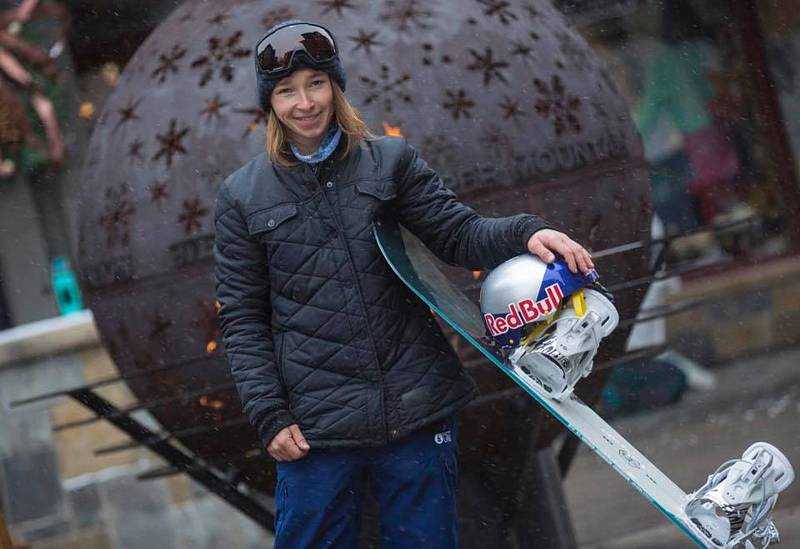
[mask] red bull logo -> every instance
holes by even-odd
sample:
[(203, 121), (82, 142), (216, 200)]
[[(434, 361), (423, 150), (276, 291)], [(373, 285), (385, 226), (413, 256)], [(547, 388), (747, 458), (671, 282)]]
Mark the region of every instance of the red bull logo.
[(546, 297), (535, 302), (531, 299), (525, 299), (508, 305), (508, 313), (499, 315), (485, 314), (484, 320), (492, 336), (497, 336), (539, 320), (554, 312), (564, 298), (563, 292), (558, 284), (554, 283), (545, 289)]

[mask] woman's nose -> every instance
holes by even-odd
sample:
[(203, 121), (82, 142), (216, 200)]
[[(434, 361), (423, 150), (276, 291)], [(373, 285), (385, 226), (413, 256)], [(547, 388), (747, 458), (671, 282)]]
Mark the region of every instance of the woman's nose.
[(298, 95), (298, 100), (297, 107), (303, 110), (307, 110), (313, 106), (313, 101), (310, 95), (304, 91), (300, 91)]

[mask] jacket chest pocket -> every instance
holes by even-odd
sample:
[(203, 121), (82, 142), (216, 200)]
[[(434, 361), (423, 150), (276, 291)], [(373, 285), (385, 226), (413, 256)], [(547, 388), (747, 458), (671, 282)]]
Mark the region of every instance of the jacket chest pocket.
[(298, 209), (296, 205), (292, 203), (286, 203), (250, 214), (247, 219), (247, 225), (249, 234), (264, 243), (284, 241), (288, 239), (293, 231), (293, 226), (296, 225), (296, 221), (291, 221), (298, 217)]
[(365, 180), (356, 182), (355, 187), (355, 202), (357, 206), (369, 215), (369, 221), (382, 213), (397, 196), (397, 189), (392, 179), (379, 179), (377, 180)]

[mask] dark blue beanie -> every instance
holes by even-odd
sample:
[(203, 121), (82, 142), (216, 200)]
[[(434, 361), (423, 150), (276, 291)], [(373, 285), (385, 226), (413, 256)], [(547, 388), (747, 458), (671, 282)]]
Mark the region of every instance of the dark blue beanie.
[[(258, 68), (257, 52), (254, 48), (254, 57), (256, 65), (256, 95), (258, 104), (264, 111), (270, 111), (270, 100), (271, 94), (278, 82), (299, 68), (313, 68), (326, 73), (338, 84), (343, 92), (346, 88), (346, 75), (338, 55), (334, 62), (326, 68), (318, 68), (312, 66), (301, 57), (293, 62), (292, 71), (279, 77), (269, 77), (261, 73)], [(315, 24), (306, 21), (298, 20), (289, 20), (277, 24), (268, 30), (264, 36), (268, 35), (282, 27), (298, 24)]]

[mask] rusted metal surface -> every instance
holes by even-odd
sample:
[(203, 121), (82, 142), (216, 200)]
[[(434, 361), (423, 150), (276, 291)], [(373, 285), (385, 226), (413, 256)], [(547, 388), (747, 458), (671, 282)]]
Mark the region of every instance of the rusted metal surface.
[[(216, 387), (229, 380), (216, 323), (212, 269), (213, 209), (216, 192), (223, 178), (263, 149), (264, 116), (255, 103), (252, 48), (268, 26), (291, 17), (323, 22), (337, 36), (348, 77), (348, 95), (376, 133), (387, 127), (398, 128), (465, 201), (489, 216), (535, 211), (595, 250), (648, 238), (650, 219), (649, 189), (640, 144), (621, 95), (585, 42), (547, 1), (464, 0), (460, 2), (333, 0), (299, 3), (231, 0), (184, 3), (147, 39), (127, 65), (94, 130), (83, 180), (79, 252), (81, 281), (104, 342), (134, 393), (144, 402), (180, 393), (193, 396), (151, 409), (166, 431), (178, 432), (216, 423), (227, 426), (180, 439), (200, 457), (236, 459), (253, 446), (254, 430), (231, 421), (241, 414), (235, 389), (197, 396), (201, 387)], [(464, 413), (463, 460), (467, 468), (503, 473), (513, 469), (528, 446), (514, 443), (530, 435), (530, 418), (537, 406), (522, 408), (499, 399)], [(597, 266), (609, 285), (646, 275), (647, 255), (640, 250), (602, 258)], [(266, 460), (244, 460), (244, 479), (257, 488), (270, 490), (272, 468)], [(487, 366), (471, 368), (486, 394), (510, 387), (508, 381)], [(644, 287), (619, 292), (616, 297), (623, 318), (635, 315)], [(605, 344), (599, 362), (621, 354), (627, 331), (620, 330)], [(466, 362), (472, 351), (455, 342)], [(460, 272), (464, 285), (475, 283), (468, 273)], [(600, 381), (588, 381), (596, 396)], [(493, 482), (491, 473), (480, 482)]]

